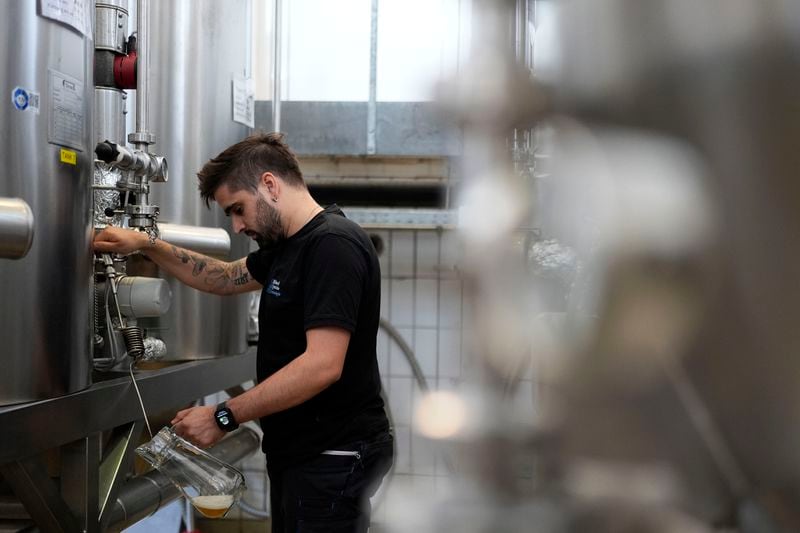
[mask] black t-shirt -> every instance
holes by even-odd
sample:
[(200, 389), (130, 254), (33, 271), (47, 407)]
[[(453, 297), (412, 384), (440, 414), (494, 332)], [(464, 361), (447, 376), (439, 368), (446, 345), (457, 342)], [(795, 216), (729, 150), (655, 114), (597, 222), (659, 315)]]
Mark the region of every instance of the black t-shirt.
[(264, 434), (262, 445), (271, 469), (292, 465), (328, 449), (366, 438), (389, 427), (385, 414), (376, 354), (376, 341), (380, 315), (380, 270), (377, 255), (370, 239), (358, 225), (347, 219), (335, 204), (319, 213), (299, 231), (280, 244), (253, 252), (247, 258), (247, 266), (251, 275), (263, 285), (259, 313), (259, 332), (257, 371), (259, 383), (306, 351), (306, 329), (333, 325), (348, 330), (351, 334), (341, 377), (336, 383), (301, 405), (260, 419)]

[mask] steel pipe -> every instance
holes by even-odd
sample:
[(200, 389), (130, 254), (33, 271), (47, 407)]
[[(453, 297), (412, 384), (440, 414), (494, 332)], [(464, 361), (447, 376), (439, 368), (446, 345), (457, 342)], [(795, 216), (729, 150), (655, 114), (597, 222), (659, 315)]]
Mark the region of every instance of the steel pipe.
[(34, 234), (34, 216), (30, 207), (24, 200), (17, 198), (6, 198), (0, 197), (0, 258), (19, 259), (25, 256), (30, 249)]
[(147, 40), (149, 37), (149, 27), (148, 14), (149, 2), (146, 0), (139, 0), (137, 4), (137, 79), (136, 96), (137, 100), (136, 113), (136, 129), (137, 133), (148, 132), (148, 99), (149, 63), (149, 44)]
[(148, 97), (149, 73), (149, 14), (149, 2), (145, 0), (137, 0), (137, 62), (136, 69), (137, 73), (136, 86), (136, 132), (129, 135), (129, 141), (143, 151), (148, 152), (148, 145), (155, 143), (155, 137), (149, 130)]
[[(109, 529), (113, 531), (119, 531), (149, 516), (165, 505), (171, 502), (182, 495), (178, 488), (164, 475), (156, 469), (148, 473), (138, 476), (130, 480), (121, 488), (113, 507), (110, 511), (109, 524)], [(258, 434), (253, 430), (247, 427), (243, 427), (208, 450), (214, 456), (227, 463), (235, 463), (245, 458), (258, 449), (260, 442)]]
[(281, 127), (281, 81), (282, 27), (282, 0), (275, 0), (274, 7), (273, 56), (273, 63), (272, 67), (273, 73), (273, 98), (272, 102), (273, 124), (273, 131), (279, 132)]
[(378, 44), (378, 0), (372, 0), (371, 5), (370, 40), (370, 68), (369, 91), (367, 121), (367, 155), (373, 155), (377, 153), (376, 139), (377, 135), (377, 66)]
[(225, 229), (165, 223), (158, 223), (161, 239), (171, 244), (204, 254), (216, 257), (226, 257), (230, 254), (231, 241), (230, 236)]
[(120, 54), (125, 52), (126, 35), (128, 22), (127, 2), (123, 0), (100, 0), (96, 2), (95, 21), (95, 31), (94, 36), (96, 49), (106, 50)]
[(95, 108), (95, 141), (99, 143), (103, 141), (113, 141), (114, 143), (121, 144), (125, 142), (125, 108), (126, 94), (122, 91), (116, 88), (106, 87), (96, 87), (94, 100)]

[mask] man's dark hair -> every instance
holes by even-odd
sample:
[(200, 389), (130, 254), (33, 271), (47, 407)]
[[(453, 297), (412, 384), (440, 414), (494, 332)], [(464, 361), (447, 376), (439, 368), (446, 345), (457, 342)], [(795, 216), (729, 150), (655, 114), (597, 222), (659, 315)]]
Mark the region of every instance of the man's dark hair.
[(261, 175), (265, 172), (271, 172), (279, 177), (287, 184), (294, 187), (306, 187), (296, 156), (283, 140), (283, 134), (276, 132), (270, 133), (258, 132), (229, 147), (215, 157), (209, 160), (197, 174), (201, 197), (209, 207), (217, 189), (224, 184), (234, 192), (244, 189), (256, 192)]

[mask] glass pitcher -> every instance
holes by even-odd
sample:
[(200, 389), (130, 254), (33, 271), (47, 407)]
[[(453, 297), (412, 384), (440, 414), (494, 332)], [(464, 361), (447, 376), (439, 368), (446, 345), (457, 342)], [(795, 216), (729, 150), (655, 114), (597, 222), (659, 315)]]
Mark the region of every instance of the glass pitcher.
[(138, 447), (135, 451), (149, 463), (172, 481), (183, 493), (200, 513), (209, 518), (218, 518), (224, 516), (239, 499), (246, 488), (242, 473), (230, 465), (221, 461), (177, 435), (170, 427), (164, 427), (151, 441)]

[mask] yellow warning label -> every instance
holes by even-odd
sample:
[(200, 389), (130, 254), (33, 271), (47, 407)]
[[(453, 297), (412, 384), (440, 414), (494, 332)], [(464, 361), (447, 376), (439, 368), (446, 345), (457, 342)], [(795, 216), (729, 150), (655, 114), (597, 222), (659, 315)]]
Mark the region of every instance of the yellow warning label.
[(77, 163), (77, 153), (74, 151), (61, 148), (60, 153), (60, 158), (61, 162), (69, 164), (76, 165)]

